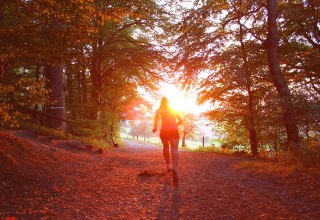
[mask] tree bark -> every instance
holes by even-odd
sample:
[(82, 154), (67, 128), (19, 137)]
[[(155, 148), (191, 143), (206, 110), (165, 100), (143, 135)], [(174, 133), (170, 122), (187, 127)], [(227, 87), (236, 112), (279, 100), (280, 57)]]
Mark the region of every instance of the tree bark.
[(82, 116), (82, 96), (81, 81), (81, 71), (78, 71), (77, 74), (77, 81), (78, 97), (78, 105), (79, 107), (78, 111), (78, 115), (81, 120)]
[(81, 71), (81, 86), (82, 90), (81, 107), (80, 109), (81, 113), (81, 119), (84, 115), (84, 113), (83, 109), (86, 108), (88, 100), (87, 83), (86, 74), (86, 70), (84, 67)]
[(187, 134), (183, 133), (182, 142), (182, 147), (186, 147), (185, 141), (186, 139), (186, 135)]
[(284, 123), (286, 130), (287, 135), (287, 139), (289, 150), (297, 150), (299, 147), (300, 138), (299, 136), (298, 129), (294, 112), (294, 104), (293, 104), (289, 88), (285, 79), (281, 72), (279, 64), (278, 53), (278, 36), (277, 23), (276, 21), (277, 17), (276, 13), (277, 7), (277, 0), (268, 0), (267, 4), (268, 18), (268, 32), (266, 44), (266, 48), (268, 60), (269, 72), (271, 76), (272, 81), (279, 95), (281, 107), (282, 107), (283, 117)]
[[(39, 82), (40, 74), (40, 66), (36, 66), (35, 74), (35, 78), (36, 82)], [(38, 111), (38, 104), (35, 104), (34, 106), (34, 110)], [(37, 119), (38, 123), (39, 125), (39, 122)]]
[[(48, 80), (47, 86), (48, 87), (46, 88), (51, 90), (50, 98), (53, 103), (49, 105), (47, 109), (47, 113), (56, 117), (58, 117), (62, 119), (66, 119), (65, 101), (64, 84), (64, 75), (63, 66), (61, 65), (59, 66), (47, 66), (45, 69), (45, 75)], [(48, 127), (61, 130), (65, 132), (67, 127), (65, 122), (56, 119), (48, 118), (47, 119)]]
[(93, 108), (93, 113), (94, 119), (100, 121), (101, 117), (101, 112), (103, 103), (102, 90), (103, 83), (100, 57), (99, 53), (100, 41), (99, 39), (98, 41), (94, 42), (93, 47), (91, 69), (91, 76), (93, 88), (92, 93), (93, 102), (97, 105)]
[[(251, 152), (254, 156), (258, 155), (258, 146), (257, 135), (254, 120), (254, 105), (253, 101), (252, 82), (251, 77), (248, 65), (248, 60), (246, 50), (243, 39), (243, 28), (241, 22), (241, 18), (240, 11), (238, 18), (240, 45), (241, 43), (242, 57), (243, 63), (242, 68), (244, 72), (246, 84), (246, 89), (248, 93), (248, 101), (247, 105), (248, 111), (248, 124), (249, 136)], [(240, 9), (238, 10), (241, 10), (242, 6), (241, 8), (242, 1), (240, 1)]]
[[(65, 88), (68, 95), (67, 104), (68, 102), (70, 106), (73, 106), (73, 101), (74, 103), (76, 93), (74, 93), (73, 83), (74, 79), (74, 74), (70, 72), (70, 73), (66, 75), (66, 88)], [(71, 107), (70, 110), (71, 114), (71, 118), (75, 119), (77, 113), (74, 108)]]

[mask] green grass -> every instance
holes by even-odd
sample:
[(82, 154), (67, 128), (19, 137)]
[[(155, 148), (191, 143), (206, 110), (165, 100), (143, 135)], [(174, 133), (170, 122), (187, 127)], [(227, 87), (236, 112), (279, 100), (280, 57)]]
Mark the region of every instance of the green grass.
[(137, 137), (133, 137), (130, 135), (125, 134), (121, 133), (120, 136), (121, 139), (123, 139), (137, 142), (142, 143), (149, 143), (161, 146), (161, 143), (160, 138), (156, 137), (145, 138), (145, 139), (142, 137), (138, 137), (138, 140)]
[[(205, 147), (202, 147), (202, 141), (190, 140), (186, 140), (186, 149), (193, 151), (202, 151), (205, 149), (209, 150), (208, 151), (213, 147), (210, 146), (218, 146), (217, 149), (221, 145), (219, 141), (217, 140), (210, 142), (211, 143), (205, 142)], [(157, 136), (146, 138), (145, 137), (145, 141), (143, 137), (134, 137), (130, 135), (123, 133), (121, 133), (120, 136), (121, 139), (125, 139), (133, 141), (136, 141), (161, 145), (161, 141), (159, 137)], [(181, 148), (181, 140), (180, 138), (179, 145)]]
[(98, 147), (106, 149), (109, 149), (111, 146), (106, 141), (97, 139), (97, 138), (92, 137), (88, 136), (74, 136), (70, 134), (69, 133), (68, 138), (65, 133), (61, 131), (46, 127), (33, 124), (26, 122), (25, 122), (20, 126), (26, 129), (30, 129), (38, 131), (39, 133), (43, 135), (47, 135), (61, 139), (75, 140), (83, 142), (83, 143), (94, 147)]

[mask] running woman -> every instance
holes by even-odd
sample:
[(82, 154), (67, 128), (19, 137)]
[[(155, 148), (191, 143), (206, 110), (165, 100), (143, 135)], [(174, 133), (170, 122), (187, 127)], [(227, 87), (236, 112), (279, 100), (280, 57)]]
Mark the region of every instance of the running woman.
[[(179, 139), (179, 135), (178, 126), (182, 124), (182, 119), (180, 115), (174, 110), (169, 106), (169, 100), (164, 96), (161, 100), (160, 106), (155, 115), (153, 132), (154, 134), (157, 130), (159, 118), (161, 119), (160, 139), (161, 139), (163, 146), (163, 153), (167, 167), (167, 171), (169, 172), (173, 171), (173, 181), (177, 182), (179, 181), (178, 172), (178, 162), (179, 158), (178, 151)], [(170, 153), (169, 149), (170, 147), (173, 165), (173, 170), (172, 170)]]

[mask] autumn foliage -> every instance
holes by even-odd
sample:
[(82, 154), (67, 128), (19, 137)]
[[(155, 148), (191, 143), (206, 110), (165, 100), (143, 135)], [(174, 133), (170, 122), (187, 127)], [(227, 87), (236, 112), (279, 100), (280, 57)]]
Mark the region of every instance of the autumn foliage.
[[(17, 102), (29, 108), (44, 112), (51, 107), (52, 103), (63, 100), (64, 106), (53, 106), (64, 109), (64, 117), (71, 121), (70, 128), (72, 134), (98, 137), (109, 141), (119, 134), (121, 122), (138, 118), (145, 106), (150, 111), (150, 105), (141, 95), (138, 88), (142, 87), (149, 93), (153, 93), (163, 79), (198, 89), (199, 95), (198, 103), (209, 103), (213, 105), (205, 114), (215, 125), (215, 132), (220, 136), (223, 146), (232, 149), (243, 149), (256, 155), (260, 152), (275, 152), (311, 149), (310, 144), (319, 145), (319, 99), (320, 95), (319, 62), (319, 4), (317, 0), (299, 1), (196, 1), (185, 6), (178, 1), (169, 1), (163, 4), (150, 0), (136, 1), (130, 0), (126, 1), (82, 0), (55, 1), (51, 0), (35, 1), (12, 0), (0, 2), (0, 72), (1, 76), (0, 97), (1, 106), (0, 111), (1, 123), (10, 127), (17, 127), (20, 115), (8, 100), (13, 98)], [(56, 88), (49, 87), (47, 69), (60, 69), (60, 81), (65, 83), (60, 100), (52, 100), (49, 95), (54, 93)], [(14, 97), (10, 97), (9, 90), (13, 90)], [(317, 151), (319, 147), (311, 147)]]

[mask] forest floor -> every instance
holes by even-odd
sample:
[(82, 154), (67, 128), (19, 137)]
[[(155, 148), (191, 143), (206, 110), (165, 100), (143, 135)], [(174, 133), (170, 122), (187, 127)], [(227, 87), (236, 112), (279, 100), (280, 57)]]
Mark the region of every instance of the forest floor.
[(0, 219), (180, 219), (319, 219), (320, 213), (320, 176), (315, 172), (309, 172), (297, 171), (284, 173), (274, 172), (257, 172), (258, 169), (247, 169), (245, 164), (255, 163), (257, 160), (245, 157), (218, 154), (207, 152), (189, 152), (184, 150), (180, 150), (180, 162), (179, 166), (180, 180), (178, 184), (174, 184), (171, 173), (166, 173), (161, 148), (150, 144), (127, 141), (120, 147), (105, 151), (101, 154), (94, 151), (71, 147), (73, 144), (62, 144), (55, 140), (43, 142), (30, 138), (26, 139), (15, 135), (0, 131)]

